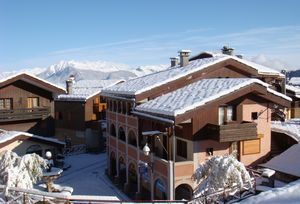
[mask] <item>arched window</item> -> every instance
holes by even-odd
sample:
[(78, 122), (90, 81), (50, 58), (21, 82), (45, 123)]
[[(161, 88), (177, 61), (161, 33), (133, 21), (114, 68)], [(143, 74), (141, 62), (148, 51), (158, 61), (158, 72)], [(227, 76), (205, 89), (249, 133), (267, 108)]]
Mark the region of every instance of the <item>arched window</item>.
[(126, 141), (126, 138), (124, 129), (121, 127), (119, 129), (119, 139), (123, 141)]
[(128, 143), (136, 147), (137, 146), (137, 142), (135, 133), (132, 131), (130, 131), (128, 135)]
[(121, 101), (118, 101), (118, 113), (121, 113), (122, 104)]
[(114, 137), (116, 137), (116, 129), (114, 125), (115, 124), (111, 124), (110, 129), (110, 135)]
[(113, 101), (113, 111), (116, 112), (117, 112), (117, 102), (115, 101)]
[(124, 100), (122, 103), (122, 112), (123, 114), (127, 114), (127, 109), (126, 111), (127, 107), (126, 109), (127, 104)]

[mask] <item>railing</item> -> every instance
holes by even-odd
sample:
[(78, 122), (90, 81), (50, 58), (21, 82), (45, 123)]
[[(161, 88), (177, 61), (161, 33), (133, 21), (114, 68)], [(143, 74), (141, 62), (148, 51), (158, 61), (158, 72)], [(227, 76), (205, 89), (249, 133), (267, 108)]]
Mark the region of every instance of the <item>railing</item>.
[(257, 137), (257, 124), (253, 122), (247, 122), (243, 121), (242, 123), (235, 123), (235, 122), (222, 125), (207, 124), (206, 129), (207, 134), (212, 135), (220, 142), (231, 142), (245, 140), (256, 139)]
[(46, 117), (50, 115), (50, 108), (48, 107), (44, 107), (46, 108), (34, 108), (18, 109), (0, 110), (0, 122), (6, 122), (23, 120), (38, 119), (46, 118)]
[(7, 195), (3, 199), (0, 195), (0, 203), (2, 198), (4, 203), (13, 204), (17, 203), (22, 204), (31, 204), (35, 203), (48, 204), (61, 204), (90, 203), (88, 204), (107, 203), (117, 204), (126, 203), (142, 203), (146, 204), (159, 203), (171, 203), (186, 204), (188, 201), (180, 201), (174, 200), (170, 201), (166, 200), (141, 201), (124, 201), (118, 200), (118, 198), (114, 196), (97, 196), (75, 195), (65, 195), (57, 193), (52, 193), (44, 192), (32, 189), (24, 189), (12, 187), (6, 188), (6, 186), (0, 185), (0, 191), (2, 194), (6, 189)]
[(210, 194), (204, 194), (189, 201), (188, 204), (195, 204), (218, 203), (234, 203), (240, 201), (249, 197), (253, 195), (255, 195), (255, 180), (256, 179), (252, 178), (250, 183), (245, 184), (245, 185), (241, 188), (236, 185), (230, 186), (231, 187), (221, 188), (220, 190)]

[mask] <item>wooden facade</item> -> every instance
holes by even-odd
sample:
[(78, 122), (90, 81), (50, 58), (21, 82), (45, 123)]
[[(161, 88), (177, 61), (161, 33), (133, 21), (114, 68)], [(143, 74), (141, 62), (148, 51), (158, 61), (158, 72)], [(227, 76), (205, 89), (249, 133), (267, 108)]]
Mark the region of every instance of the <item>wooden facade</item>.
[(0, 128), (10, 130), (24, 131), (39, 135), (52, 136), (54, 133), (54, 98), (56, 94), (64, 93), (64, 90), (59, 88), (33, 76), (25, 74), (19, 74), (0, 83)]
[[(101, 98), (99, 94), (96, 95), (85, 100), (68, 100), (60, 99), (55, 101), (55, 135), (59, 140), (64, 141), (68, 138), (71, 140), (72, 145), (82, 144), (86, 144), (95, 148), (101, 146), (102, 141), (99, 141), (99, 139), (102, 134), (103, 128), (102, 128), (105, 117), (106, 105)], [(94, 138), (90, 142), (89, 138)]]

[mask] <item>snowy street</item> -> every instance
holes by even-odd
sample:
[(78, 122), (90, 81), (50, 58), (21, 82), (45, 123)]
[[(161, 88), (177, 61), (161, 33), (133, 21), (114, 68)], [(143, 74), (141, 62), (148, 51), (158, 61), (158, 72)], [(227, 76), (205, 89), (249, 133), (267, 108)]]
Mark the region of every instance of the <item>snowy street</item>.
[(105, 174), (106, 162), (106, 153), (100, 154), (82, 154), (70, 156), (66, 157), (65, 162), (71, 165), (71, 167), (65, 171), (64, 171), (62, 175), (55, 183), (64, 186), (71, 186), (74, 190), (72, 195), (78, 195), (101, 196), (115, 196), (121, 200), (128, 200), (128, 197), (122, 193), (119, 189), (114, 186)]

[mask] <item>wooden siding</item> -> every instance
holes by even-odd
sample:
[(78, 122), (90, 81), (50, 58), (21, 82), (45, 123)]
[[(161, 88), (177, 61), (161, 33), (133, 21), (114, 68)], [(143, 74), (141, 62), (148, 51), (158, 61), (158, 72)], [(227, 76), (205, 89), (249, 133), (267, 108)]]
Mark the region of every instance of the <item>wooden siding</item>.
[(260, 139), (254, 139), (256, 140), (252, 140), (244, 141), (242, 143), (242, 153), (243, 155), (254, 154), (260, 153), (260, 148), (261, 144)]
[(247, 140), (256, 139), (257, 137), (257, 125), (256, 123), (248, 122), (245, 122), (241, 123), (235, 123), (223, 125), (219, 125), (209, 124), (206, 126), (208, 135), (212, 135), (213, 137), (211, 138), (215, 138), (220, 142), (232, 142), (236, 141)]
[(55, 110), (56, 114), (55, 127), (58, 128), (70, 129), (83, 131), (85, 128), (85, 106), (84, 102), (72, 101), (55, 101)]
[[(20, 131), (27, 131), (34, 134), (49, 136), (54, 134), (54, 108), (53, 93), (38, 86), (36, 86), (21, 80), (11, 81), (11, 83), (5, 82), (5, 85), (1, 86), (0, 91), (0, 98), (12, 98), (12, 110), (9, 111), (5, 110), (1, 111), (0, 128), (10, 130), (17, 129)], [(34, 97), (38, 98), (39, 106), (35, 108), (28, 109), (27, 98)]]

